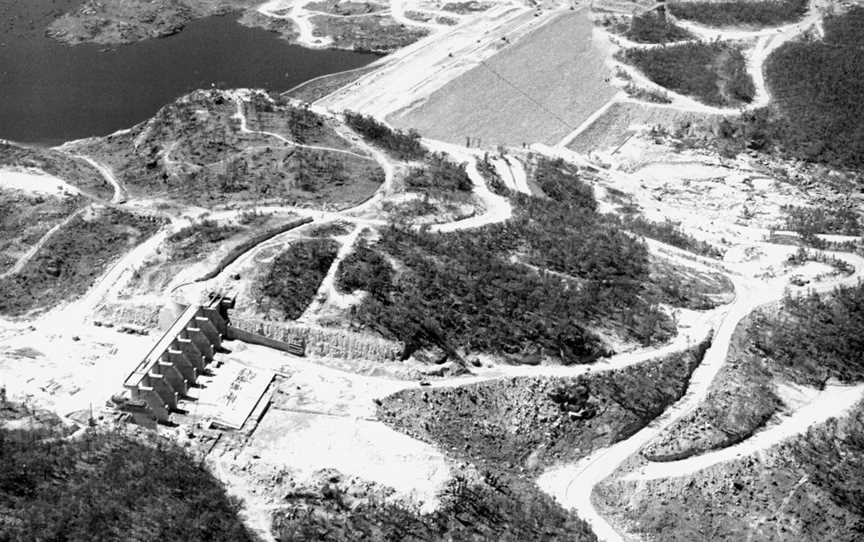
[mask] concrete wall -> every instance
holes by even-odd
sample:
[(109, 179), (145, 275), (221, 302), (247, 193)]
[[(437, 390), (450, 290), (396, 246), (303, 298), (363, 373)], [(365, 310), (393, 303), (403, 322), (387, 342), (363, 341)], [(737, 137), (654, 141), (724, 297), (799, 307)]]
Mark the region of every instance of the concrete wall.
[[(306, 341), (306, 356), (327, 357), (345, 359), (361, 359), (386, 362), (399, 360), (405, 347), (401, 343), (343, 330), (330, 329), (314, 326), (300, 325), (289, 322), (270, 322), (256, 319), (240, 317), (231, 317), (230, 339), (232, 333), (245, 332), (247, 339), (251, 335), (276, 341), (272, 344), (287, 344), (298, 339)], [(254, 342), (243, 338), (236, 337), (245, 342)], [(277, 345), (271, 347), (281, 349)], [(264, 344), (262, 341), (254, 344)]]

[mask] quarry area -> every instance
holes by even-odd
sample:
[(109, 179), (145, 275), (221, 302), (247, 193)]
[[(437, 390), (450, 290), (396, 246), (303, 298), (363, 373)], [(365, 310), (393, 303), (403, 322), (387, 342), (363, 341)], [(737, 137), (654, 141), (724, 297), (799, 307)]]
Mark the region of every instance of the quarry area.
[(860, 91), (864, 91), (864, 5), (823, 0), (633, 1), (495, 0), (178, 0), (87, 1), (59, 13), (46, 32), (59, 42), (115, 45), (175, 34), (191, 21), (221, 13), (278, 33), (294, 45), (381, 53), (371, 65), (310, 80), (290, 90), (197, 88), (166, 104), (150, 119), (116, 132), (47, 147), (0, 140), (0, 471), (0, 540), (78, 540), (142, 540), (692, 541), (861, 540), (864, 535), (864, 222)]

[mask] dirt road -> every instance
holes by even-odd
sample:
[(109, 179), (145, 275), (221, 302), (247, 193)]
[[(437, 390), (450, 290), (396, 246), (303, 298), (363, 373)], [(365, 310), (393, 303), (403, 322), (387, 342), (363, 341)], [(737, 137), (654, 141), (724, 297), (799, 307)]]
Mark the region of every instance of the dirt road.
[[(538, 480), (538, 485), (567, 508), (574, 510), (579, 516), (588, 521), (599, 538), (608, 542), (624, 542), (624, 537), (596, 510), (590, 498), (595, 486), (614, 473), (623, 462), (660, 433), (694, 409), (703, 401), (714, 378), (726, 360), (733, 332), (740, 321), (762, 305), (779, 300), (787, 287), (786, 279), (782, 278), (765, 281), (733, 276), (736, 288), (736, 298), (717, 330), (711, 347), (707, 352), (701, 364), (694, 372), (685, 396), (652, 423), (629, 438), (610, 447), (596, 452), (578, 462), (549, 469)], [(847, 254), (832, 254), (848, 261), (855, 266), (856, 271), (852, 276), (835, 279), (818, 284), (813, 290), (827, 291), (841, 284), (855, 284), (864, 274), (864, 259)], [(835, 415), (843, 412), (849, 401), (832, 402)], [(818, 415), (803, 414), (808, 421), (816, 421), (827, 413), (823, 410), (818, 410)], [(859, 390), (853, 389), (842, 394), (842, 398), (847, 400), (855, 393), (860, 398)], [(783, 438), (782, 431), (764, 438), (764, 443), (769, 443), (779, 436)]]

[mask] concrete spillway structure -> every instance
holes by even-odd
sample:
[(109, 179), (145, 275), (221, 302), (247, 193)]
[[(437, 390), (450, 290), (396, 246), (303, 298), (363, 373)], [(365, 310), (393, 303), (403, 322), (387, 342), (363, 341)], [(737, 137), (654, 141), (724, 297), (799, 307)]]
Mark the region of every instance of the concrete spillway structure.
[(228, 334), (227, 308), (234, 304), (230, 299), (217, 298), (208, 306), (191, 306), (185, 309), (148, 354), (123, 383), (133, 400), (144, 405), (145, 409), (158, 421), (168, 421), (171, 410), (176, 409), (179, 399), (183, 397), (212, 360), (222, 341)]

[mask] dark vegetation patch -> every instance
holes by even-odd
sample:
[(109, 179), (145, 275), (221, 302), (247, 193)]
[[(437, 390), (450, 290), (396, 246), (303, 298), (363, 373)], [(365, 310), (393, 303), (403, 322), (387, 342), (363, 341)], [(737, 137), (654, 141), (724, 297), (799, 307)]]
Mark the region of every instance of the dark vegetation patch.
[(0, 538), (10, 540), (166, 540), (243, 542), (253, 540), (239, 519), (240, 503), (227, 496), (223, 487), (201, 464), (175, 445), (161, 439), (153, 443), (145, 443), (122, 433), (89, 432), (72, 440), (46, 439), (43, 434), (0, 429), (0, 524)]
[[(385, 230), (373, 250), (396, 262), (398, 271), (391, 287), (381, 283), (353, 312), (354, 322), (406, 343), (406, 356), (418, 348), (435, 345), (451, 355), (465, 349), (508, 355), (516, 361), (545, 356), (567, 363), (592, 361), (607, 350), (588, 326), (604, 328), (621, 337), (647, 345), (665, 341), (674, 333), (674, 323), (657, 308), (652, 292), (648, 252), (643, 242), (622, 231), (616, 221), (597, 213), (590, 187), (562, 163), (552, 162), (539, 168), (538, 184), (556, 199), (530, 197), (511, 193), (517, 215), (510, 221), (467, 232), (436, 234), (396, 227)], [(366, 283), (374, 283), (374, 277), (367, 277)]]
[(476, 12), (488, 10), (491, 6), (488, 2), (483, 2), (475, 0), (469, 0), (471, 1), (453, 2), (449, 2), (443, 5), (441, 9), (445, 11), (450, 11), (455, 13), (464, 14), (474, 13)]
[(579, 294), (557, 278), (537, 275), (524, 266), (509, 263), (490, 247), (496, 237), (477, 233), (441, 235), (391, 228), (383, 232), (375, 250), (395, 259), (403, 269), (392, 286), (369, 275), (358, 280), (364, 284), (377, 286), (352, 313), (355, 322), (406, 344), (406, 356), (423, 347), (436, 346), (451, 355), (462, 349), (517, 355), (537, 354), (538, 350), (563, 359), (567, 363), (592, 360), (606, 352), (602, 342), (578, 322), (584, 320)]
[(649, 89), (630, 82), (626, 84), (623, 90), (631, 97), (640, 100), (651, 103), (666, 104), (672, 103), (672, 100), (666, 92), (653, 89)]
[(390, 223), (405, 228), (418, 226), (424, 224), (440, 223), (463, 219), (474, 214), (476, 210), (470, 193), (437, 191), (433, 193), (424, 190), (418, 197), (399, 202), (385, 202), (382, 207)]
[(683, 231), (678, 223), (668, 219), (663, 222), (652, 221), (640, 216), (629, 215), (622, 218), (622, 227), (642, 236), (662, 242), (693, 253), (712, 258), (722, 258), (725, 252), (710, 243), (699, 240)]
[(821, 296), (814, 293), (801, 296), (786, 295), (782, 302), (782, 310), (775, 316), (765, 315), (757, 321), (755, 344), (766, 356), (770, 357), (780, 373), (798, 383), (821, 387), (832, 377), (846, 383), (864, 382), (864, 283), (853, 287), (839, 287), (829, 295)]
[(161, 224), (153, 219), (142, 217), (111, 208), (95, 210), (96, 217), (76, 216), (51, 237), (19, 273), (0, 280), (0, 291), (5, 292), (0, 298), (0, 313), (12, 316), (20, 316), (32, 310), (56, 306), (60, 302), (74, 299), (82, 295), (115, 259), (156, 232)]
[(215, 267), (197, 280), (198, 282), (208, 280), (214, 278), (223, 272), (225, 268), (235, 261), (242, 255), (264, 242), (280, 234), (308, 223), (312, 221), (312, 217), (304, 217), (300, 218), (296, 218), (265, 230), (247, 239), (233, 247), (223, 256)]
[(755, 95), (755, 87), (746, 70), (746, 60), (740, 48), (732, 44), (724, 42), (699, 42), (645, 49), (627, 49), (618, 53), (621, 60), (635, 66), (656, 84), (673, 91), (693, 97), (709, 105), (718, 106), (737, 106), (750, 103)]
[(275, 310), (285, 320), (297, 319), (305, 310), (313, 300), (321, 282), (330, 268), (336, 256), (339, 245), (334, 241), (328, 239), (301, 240), (293, 244), (276, 258), (260, 286), (258, 304), (266, 313)]
[(444, 488), (441, 497), (441, 507), (431, 513), (423, 514), (415, 507), (397, 503), (374, 496), (358, 501), (354, 495), (332, 482), (324, 484), (320, 490), (298, 492), (287, 496), (292, 505), (275, 513), (273, 532), (278, 542), (340, 542), (358, 540), (428, 542), (439, 541), (482, 541), (521, 542), (548, 541), (593, 542), (597, 540), (587, 523), (562, 508), (530, 482), (487, 469), (479, 473), (467, 476), (459, 475)]
[(668, 8), (672, 15), (679, 18), (689, 20), (711, 26), (733, 26), (742, 25), (765, 26), (777, 26), (797, 20), (804, 16), (808, 8), (808, 0), (735, 0), (731, 1), (677, 1), (669, 3)]
[(694, 540), (751, 540), (755, 542), (774, 540), (792, 540), (806, 542), (829, 540), (856, 541), (864, 535), (864, 482), (859, 474), (864, 468), (864, 408), (859, 402), (848, 415), (832, 419), (763, 452), (716, 465), (689, 475), (641, 482), (605, 483), (594, 492), (593, 499), (602, 514), (637, 535), (670, 542), (690, 542)]
[(641, 14), (636, 14), (631, 18), (612, 19), (607, 17), (603, 22), (604, 26), (634, 42), (641, 43), (665, 43), (696, 39), (695, 35), (677, 25), (668, 19), (665, 13), (659, 9), (645, 12)]
[(412, 168), (405, 179), (405, 184), (409, 189), (416, 190), (434, 195), (452, 192), (471, 192), (473, 184), (465, 169), (465, 164), (456, 164), (449, 160), (443, 154), (431, 154), (426, 157), (424, 166)]
[(105, 180), (98, 171), (86, 162), (55, 150), (35, 147), (28, 147), (0, 140), (0, 166), (5, 166), (27, 168), (36, 168), (63, 180), (85, 192), (106, 200), (110, 200), (114, 194), (113, 186)]
[(637, 432), (683, 395), (686, 390), (692, 372), (699, 363), (710, 343), (705, 342), (685, 352), (624, 369), (568, 378), (552, 377), (527, 377), (496, 380), (456, 387), (404, 390), (383, 399), (377, 410), (378, 417), (391, 426), (413, 437), (440, 447), (465, 460), (498, 468), (511, 473), (523, 472), (530, 478), (555, 463), (576, 461), (596, 450), (624, 439)]
[(321, 12), (342, 16), (359, 15), (372, 13), (383, 9), (382, 5), (367, 2), (351, 1), (327, 0), (322, 0), (311, 2), (305, 5), (303, 9)]
[(346, 235), (350, 232), (353, 227), (350, 223), (338, 221), (331, 222), (312, 227), (306, 232), (309, 237), (336, 237)]
[(653, 298), (675, 307), (681, 307), (693, 310), (708, 310), (733, 301), (735, 289), (733, 283), (724, 275), (718, 272), (709, 272), (678, 264), (662, 258), (652, 257), (650, 262), (649, 289)]
[(652, 461), (674, 461), (732, 445), (749, 437), (760, 428), (781, 408), (782, 404), (775, 392), (770, 361), (755, 348), (752, 342), (754, 318), (747, 318), (740, 323), (734, 332), (725, 364), (712, 382), (708, 394), (702, 403), (663, 432), (642, 451), (643, 455)]
[(313, 36), (333, 39), (332, 46), (349, 49), (359, 52), (387, 54), (411, 44), (428, 35), (429, 31), (425, 29), (407, 26), (399, 23), (388, 14), (384, 15), (370, 14), (372, 15), (346, 18), (342, 17), (325, 15), (314, 15), (309, 20), (313, 26)]
[(82, 197), (61, 197), (39, 194), (32, 194), (21, 191), (0, 189), (0, 274), (10, 267), (34, 245), (53, 227), (61, 222), (86, 203)]
[(786, 216), (783, 229), (795, 232), (805, 238), (813, 237), (819, 234), (838, 234), (854, 236), (861, 235), (862, 231), (859, 212), (856, 206), (852, 204), (829, 207), (815, 207), (785, 206), (783, 210)]
[(242, 106), (249, 130), (270, 132), (280, 135), (291, 141), (302, 144), (347, 150), (352, 150), (350, 143), (337, 133), (330, 120), (323, 117), (311, 110), (308, 105), (297, 106), (284, 97), (276, 94), (259, 92), (250, 94)]
[(352, 252), (341, 261), (336, 276), (336, 286), (340, 292), (349, 293), (359, 290), (370, 292), (381, 293), (391, 291), (394, 272), (389, 262), (378, 252), (372, 249), (366, 241), (361, 238)]
[(346, 123), (349, 127), (357, 132), (365, 139), (371, 143), (384, 149), (394, 158), (400, 160), (421, 160), (429, 153), (422, 145), (420, 141), (421, 137), (419, 133), (413, 129), (406, 132), (399, 130), (393, 130), (373, 117), (345, 110), (344, 115)]
[(786, 296), (776, 311), (764, 310), (741, 322), (735, 331), (726, 363), (712, 384), (707, 397), (699, 407), (668, 429), (661, 438), (646, 449), (645, 455), (654, 460), (673, 460), (732, 445), (749, 437), (777, 413), (783, 405), (773, 389), (775, 380), (789, 381), (796, 384), (822, 388), (831, 377), (850, 384), (864, 382), (864, 350), (861, 337), (864, 332), (864, 284), (854, 287), (840, 287), (830, 295)]
[(216, 247), (236, 234), (246, 229), (236, 225), (221, 225), (215, 221), (206, 219), (185, 227), (169, 236), (167, 240), (170, 248), (170, 261), (180, 261), (199, 258), (205, 255)]
[(478, 171), (485, 181), (490, 191), (497, 195), (509, 196), (510, 190), (504, 183), (491, 161), (488, 153), (486, 153), (482, 160), (477, 160), (476, 165)]
[[(148, 197), (162, 197), (189, 204), (209, 206), (242, 200), (277, 201), (295, 205), (310, 204), (320, 208), (342, 208), (355, 205), (371, 196), (383, 180), (383, 171), (374, 160), (339, 152), (298, 147), (269, 134), (243, 132), (236, 116), (237, 107), (233, 99), (222, 91), (197, 91), (161, 109), (152, 119), (136, 126), (130, 131), (80, 143), (82, 151), (96, 156), (110, 166), (132, 194)], [(290, 142), (344, 150), (350, 147), (326, 120), (306, 108), (293, 106), (283, 99), (259, 93), (253, 95), (243, 106), (250, 130), (260, 130), (281, 136)]]
[(824, 18), (825, 37), (822, 41), (808, 40), (786, 43), (770, 56), (765, 67), (766, 80), (774, 100), (774, 106), (747, 113), (737, 118), (725, 118), (704, 137), (710, 144), (718, 147), (724, 154), (733, 155), (746, 150), (774, 152), (783, 157), (804, 160), (843, 169), (861, 170), (864, 165), (864, 104), (859, 98), (864, 94), (864, 59), (860, 53), (864, 43), (864, 8), (854, 7), (844, 14)]
[(532, 172), (533, 179), (546, 197), (552, 200), (591, 211), (596, 211), (597, 205), (592, 186), (580, 178), (580, 173), (577, 167), (566, 162), (562, 159), (550, 159), (542, 156), (537, 162)]
[(799, 247), (798, 251), (786, 258), (786, 264), (793, 266), (801, 266), (808, 262), (815, 262), (822, 263), (834, 268), (836, 272), (848, 276), (852, 275), (855, 271), (855, 267), (845, 260), (823, 252), (813, 252), (804, 247)]

